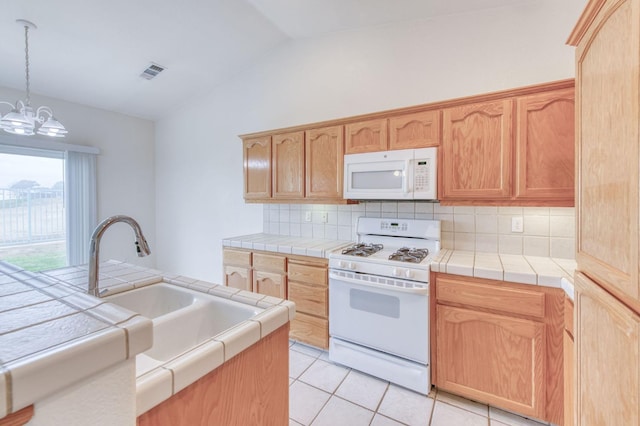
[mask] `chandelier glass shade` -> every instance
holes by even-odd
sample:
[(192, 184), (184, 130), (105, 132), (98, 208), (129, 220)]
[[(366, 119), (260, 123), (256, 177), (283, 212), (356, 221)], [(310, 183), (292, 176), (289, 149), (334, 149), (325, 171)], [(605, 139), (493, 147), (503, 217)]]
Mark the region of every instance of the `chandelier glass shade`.
[(25, 66), (26, 88), (26, 97), (24, 101), (20, 100), (16, 101), (15, 104), (4, 101), (0, 101), (0, 106), (7, 105), (11, 108), (5, 115), (0, 116), (0, 129), (12, 134), (29, 136), (36, 134), (54, 137), (64, 137), (68, 133), (64, 126), (54, 117), (52, 109), (47, 106), (41, 106), (34, 110), (30, 103), (30, 81), (29, 66), (28, 33), (30, 28), (36, 29), (35, 24), (25, 20), (20, 19), (16, 21), (24, 27), (25, 41)]

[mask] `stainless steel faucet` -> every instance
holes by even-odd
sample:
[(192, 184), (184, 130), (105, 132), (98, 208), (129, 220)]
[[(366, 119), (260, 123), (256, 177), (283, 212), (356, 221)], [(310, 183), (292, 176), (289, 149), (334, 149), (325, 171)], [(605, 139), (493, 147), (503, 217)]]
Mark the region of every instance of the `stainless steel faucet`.
[(128, 216), (122, 215), (116, 215), (107, 218), (100, 223), (95, 229), (91, 237), (90, 244), (90, 262), (89, 271), (88, 294), (92, 295), (96, 297), (100, 297), (98, 282), (99, 256), (99, 246), (101, 238), (107, 228), (118, 222), (124, 222), (131, 226), (135, 233), (136, 241), (135, 239), (136, 250), (139, 257), (148, 256), (151, 252), (147, 242), (137, 221)]

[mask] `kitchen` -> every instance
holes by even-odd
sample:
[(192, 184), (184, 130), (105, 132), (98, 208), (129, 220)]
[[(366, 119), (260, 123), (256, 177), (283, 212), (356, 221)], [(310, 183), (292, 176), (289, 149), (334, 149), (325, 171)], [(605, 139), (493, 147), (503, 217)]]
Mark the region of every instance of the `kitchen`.
[[(65, 124), (76, 131), (72, 142), (96, 145), (102, 149), (99, 183), (99, 217), (123, 212), (135, 217), (142, 223), (155, 253), (140, 264), (216, 282), (222, 277), (222, 240), (230, 236), (266, 231), (268, 205), (245, 204), (242, 199), (242, 176), (239, 134), (425, 103), (573, 77), (575, 65), (573, 49), (563, 44), (586, 2), (519, 2), (519, 5), (436, 18), (431, 26), (421, 25), (385, 26), (354, 32), (342, 32), (292, 42), (264, 58), (256, 68), (243, 73), (213, 94), (192, 100), (195, 104), (172, 108), (171, 114), (154, 123), (120, 116), (54, 99), (33, 98), (53, 107), (60, 116), (66, 115)], [(105, 240), (104, 257), (138, 262), (120, 249), (131, 238), (124, 230), (114, 242)], [(415, 55), (415, 38), (434, 41), (424, 47), (426, 55)], [(331, 234), (348, 225), (335, 223), (313, 227)], [(18, 90), (2, 89), (2, 98), (17, 99), (22, 95)], [(470, 37), (458, 28), (476, 28), (484, 37)], [(328, 206), (328, 221), (337, 220), (338, 207)], [(295, 74), (282, 77), (283, 67)], [(404, 67), (400, 70), (395, 62), (400, 56)], [(328, 65), (334, 63), (349, 63), (348, 67)], [(470, 69), (481, 78), (469, 78)], [(437, 213), (453, 216), (456, 211)], [(383, 206), (370, 205), (382, 212)], [(363, 207), (348, 207), (354, 212)]]

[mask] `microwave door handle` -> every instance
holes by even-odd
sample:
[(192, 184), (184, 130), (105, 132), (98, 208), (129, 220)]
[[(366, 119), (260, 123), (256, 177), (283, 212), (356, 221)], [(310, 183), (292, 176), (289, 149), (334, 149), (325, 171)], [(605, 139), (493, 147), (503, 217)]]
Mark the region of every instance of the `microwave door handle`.
[(411, 188), (409, 188), (409, 183), (411, 182), (413, 178), (412, 173), (412, 161), (414, 160), (406, 160), (405, 163), (405, 177), (403, 180), (403, 190), (404, 194), (408, 194), (411, 190)]

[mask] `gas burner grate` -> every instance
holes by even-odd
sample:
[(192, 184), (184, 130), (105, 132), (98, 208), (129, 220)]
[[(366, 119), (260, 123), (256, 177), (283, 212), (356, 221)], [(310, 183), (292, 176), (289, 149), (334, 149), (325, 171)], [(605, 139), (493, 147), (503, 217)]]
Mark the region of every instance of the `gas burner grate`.
[(389, 256), (389, 260), (393, 260), (397, 261), (415, 263), (420, 263), (423, 259), (427, 257), (429, 253), (429, 249), (419, 249), (404, 247), (402, 247), (394, 253)]
[(352, 246), (342, 251), (342, 254), (363, 257), (367, 257), (383, 249), (383, 244), (364, 244), (360, 243)]

